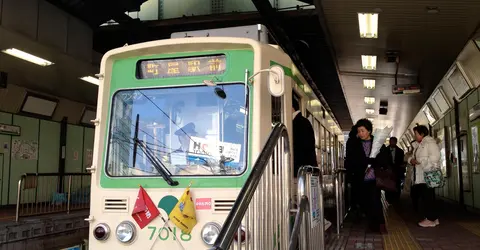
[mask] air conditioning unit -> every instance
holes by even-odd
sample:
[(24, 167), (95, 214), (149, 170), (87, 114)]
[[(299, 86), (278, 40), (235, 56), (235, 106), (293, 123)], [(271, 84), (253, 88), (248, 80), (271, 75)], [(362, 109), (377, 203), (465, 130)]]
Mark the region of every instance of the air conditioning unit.
[(405, 94), (416, 94), (421, 93), (421, 89), (420, 85), (416, 84), (408, 84), (406, 85), (393, 85), (392, 88), (392, 94), (398, 95)]

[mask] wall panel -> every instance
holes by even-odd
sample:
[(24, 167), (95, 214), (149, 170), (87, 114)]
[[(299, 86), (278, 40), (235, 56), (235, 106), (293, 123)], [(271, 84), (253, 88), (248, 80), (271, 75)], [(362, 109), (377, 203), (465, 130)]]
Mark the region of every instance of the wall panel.
[[(5, 135), (0, 134), (0, 144), (1, 148), (0, 155), (1, 153), (0, 160), (0, 201), (0, 205), (4, 205), (8, 204), (9, 185), (10, 167), (10, 154), (11, 136)], [(7, 124), (12, 124), (12, 114), (6, 113), (0, 113), (0, 123)], [(6, 149), (5, 147), (6, 144)]]
[[(12, 139), (11, 159), (10, 174), (10, 189), (9, 204), (15, 204), (16, 200), (17, 186), (18, 181), (23, 173), (35, 173), (38, 169), (38, 153), (39, 131), (39, 119), (14, 115), (13, 116), (13, 125), (21, 126), (21, 135)], [(36, 155), (27, 153), (25, 151), (32, 152), (37, 149)], [(29, 159), (26, 158), (30, 156), (34, 156)], [(16, 142), (19, 146), (15, 146)], [(37, 147), (35, 150), (35, 142)]]

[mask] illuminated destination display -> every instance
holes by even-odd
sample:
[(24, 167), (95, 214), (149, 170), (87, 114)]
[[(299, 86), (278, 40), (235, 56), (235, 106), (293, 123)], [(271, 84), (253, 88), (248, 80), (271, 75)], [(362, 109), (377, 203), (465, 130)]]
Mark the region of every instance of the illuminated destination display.
[(173, 77), (192, 76), (203, 75), (220, 74), (226, 71), (226, 55), (217, 55), (213, 56), (192, 57), (184, 58), (178, 58), (158, 59), (139, 61), (137, 76), (140, 79), (145, 79), (164, 78)]

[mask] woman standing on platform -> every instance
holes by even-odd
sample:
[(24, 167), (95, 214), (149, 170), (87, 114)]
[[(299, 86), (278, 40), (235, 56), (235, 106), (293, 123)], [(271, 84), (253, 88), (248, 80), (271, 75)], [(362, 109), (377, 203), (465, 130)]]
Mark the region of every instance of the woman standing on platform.
[(418, 196), (421, 200), (423, 207), (423, 214), (426, 218), (417, 224), (423, 227), (435, 227), (439, 224), (437, 207), (435, 205), (435, 194), (434, 189), (427, 186), (424, 177), (424, 172), (438, 168), (440, 161), (440, 150), (434, 138), (430, 137), (428, 128), (422, 125), (417, 125), (413, 130), (415, 134), (415, 138), (419, 145), (414, 150), (413, 154), (408, 161), (414, 168), (414, 186), (415, 192), (418, 192)]
[(372, 123), (367, 119), (362, 119), (357, 122), (355, 126), (357, 130), (357, 137), (349, 138), (346, 154), (349, 166), (347, 166), (348, 170), (350, 173), (353, 183), (356, 183), (355, 188), (359, 188), (360, 191), (355, 193), (358, 195), (357, 200), (361, 201), (362, 210), (366, 213), (368, 220), (370, 229), (375, 232), (386, 232), (385, 222), (381, 200), (381, 190), (376, 185), (375, 179), (366, 178), (366, 171), (369, 165), (376, 166), (375, 159), (369, 157), (372, 149), (373, 136), (371, 135), (373, 128)]

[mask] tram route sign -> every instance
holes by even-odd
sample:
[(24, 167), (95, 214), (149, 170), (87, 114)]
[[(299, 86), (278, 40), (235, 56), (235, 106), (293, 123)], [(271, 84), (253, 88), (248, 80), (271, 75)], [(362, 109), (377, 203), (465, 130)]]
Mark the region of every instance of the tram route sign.
[(144, 60), (139, 61), (137, 65), (137, 79), (149, 79), (162, 78), (179, 77), (223, 74), (226, 69), (226, 56), (222, 54), (220, 55), (212, 55), (193, 57), (171, 58), (160, 59)]
[(319, 198), (320, 200), (319, 193), (319, 180), (317, 176), (311, 176), (310, 183), (310, 191), (311, 189), (310, 195), (310, 199), (311, 219), (311, 227), (313, 228), (317, 227), (320, 223), (324, 223), (322, 222), (320, 217), (321, 213), (319, 203)]

